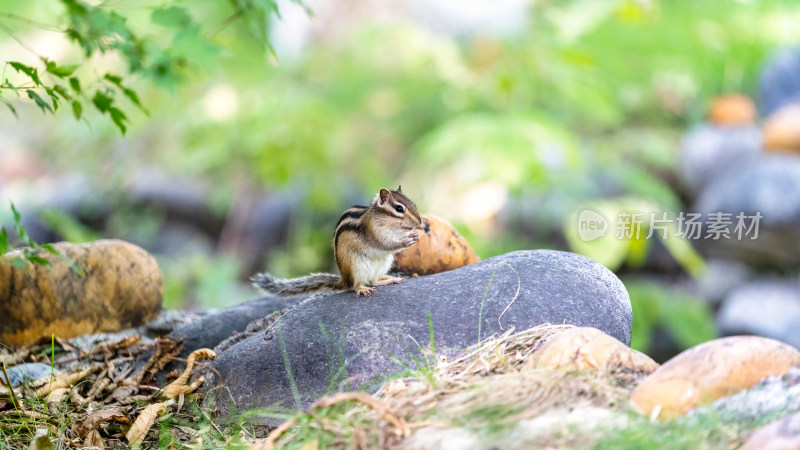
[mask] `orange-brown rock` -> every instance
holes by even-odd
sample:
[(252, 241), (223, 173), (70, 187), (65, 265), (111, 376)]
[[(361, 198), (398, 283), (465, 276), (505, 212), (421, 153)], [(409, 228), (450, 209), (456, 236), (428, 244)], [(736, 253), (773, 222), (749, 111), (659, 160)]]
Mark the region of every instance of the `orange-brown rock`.
[(66, 338), (92, 332), (111, 332), (140, 325), (155, 318), (161, 309), (162, 295), (162, 279), (156, 260), (144, 250), (132, 244), (117, 240), (101, 240), (85, 244), (58, 243), (53, 246), (85, 271), (85, 277), (76, 274), (63, 259), (45, 252), (39, 254), (52, 264), (48, 268), (31, 264), (24, 268), (11, 266), (10, 259), (21, 254), (21, 250), (16, 250), (0, 257), (0, 324), (0, 342), (9, 346), (31, 343), (54, 334), (59, 337)]
[(393, 269), (409, 275), (428, 275), (455, 269), (480, 261), (480, 259), (468, 243), (449, 222), (434, 215), (422, 214), (424, 225), (417, 244), (395, 255)]
[(532, 361), (535, 368), (562, 368), (573, 370), (626, 368), (649, 374), (657, 369), (659, 365), (648, 356), (631, 348), (614, 338), (593, 327), (578, 327), (561, 332), (549, 340), (539, 349), (535, 352)]
[(769, 151), (800, 151), (800, 104), (794, 104), (783, 107), (768, 117), (764, 122), (762, 127), (763, 143), (765, 149)]
[(738, 94), (732, 94), (715, 98), (712, 102), (709, 109), (709, 117), (711, 122), (717, 125), (742, 125), (755, 123), (757, 114), (755, 106), (752, 100), (746, 96)]
[(800, 352), (792, 346), (767, 338), (752, 336), (737, 336), (713, 340), (684, 351), (663, 365), (652, 374), (643, 380), (632, 393), (631, 399), (638, 408), (646, 414), (651, 415), (656, 408), (660, 408), (659, 417), (670, 418), (682, 415), (694, 408), (751, 387), (765, 377), (785, 374), (791, 367), (800, 365)]
[(774, 450), (795, 450), (800, 449), (800, 413), (796, 413), (772, 422), (757, 429), (750, 437), (739, 450), (761, 450), (765, 449)]

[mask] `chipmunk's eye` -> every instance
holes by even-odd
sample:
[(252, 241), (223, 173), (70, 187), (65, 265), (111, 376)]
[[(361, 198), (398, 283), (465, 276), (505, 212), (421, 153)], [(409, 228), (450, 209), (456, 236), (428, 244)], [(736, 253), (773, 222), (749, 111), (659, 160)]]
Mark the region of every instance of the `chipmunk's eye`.
[(395, 210), (399, 213), (403, 213), (405, 209), (404, 209), (403, 205), (399, 205), (399, 204), (395, 206)]

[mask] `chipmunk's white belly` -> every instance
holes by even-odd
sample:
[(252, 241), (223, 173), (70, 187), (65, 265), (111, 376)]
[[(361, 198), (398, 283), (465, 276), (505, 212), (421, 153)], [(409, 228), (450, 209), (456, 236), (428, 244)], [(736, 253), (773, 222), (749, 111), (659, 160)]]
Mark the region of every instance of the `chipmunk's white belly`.
[(382, 276), (388, 273), (393, 261), (393, 253), (387, 252), (369, 252), (371, 253), (358, 255), (355, 259), (354, 276), (356, 285), (365, 284), (374, 284)]

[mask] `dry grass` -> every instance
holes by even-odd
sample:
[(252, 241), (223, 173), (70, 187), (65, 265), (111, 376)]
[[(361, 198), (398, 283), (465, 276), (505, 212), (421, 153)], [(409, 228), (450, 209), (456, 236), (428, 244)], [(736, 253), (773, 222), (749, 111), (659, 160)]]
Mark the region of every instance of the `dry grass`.
[[(712, 415), (655, 423), (628, 410), (630, 391), (644, 375), (631, 369), (568, 370), (535, 368), (536, 351), (557, 334), (574, 327), (567, 325), (543, 325), (514, 334), (512, 330), (471, 347), (454, 360), (438, 359), (426, 348), (419, 349), (436, 365), (406, 378), (387, 381), (374, 396), (363, 392), (343, 392), (321, 399), (306, 412), (297, 414), (265, 438), (254, 439), (264, 431), (233, 425), (223, 429), (199, 406), (193, 385), (187, 385), (190, 368), (167, 389), (155, 387), (151, 374), (175, 356), (178, 342), (163, 342), (152, 347), (154, 354), (141, 370), (132, 371), (134, 357), (149, 348), (134, 339), (106, 343), (85, 354), (66, 349), (50, 360), (45, 347), (33, 347), (0, 354), (5, 361), (32, 361), (79, 362), (57, 377), (24, 385), (5, 397), (0, 393), (0, 449), (26, 449), (38, 429), (45, 429), (58, 448), (98, 445), (122, 449), (137, 441), (147, 448), (251, 448), (274, 447), (308, 450), (327, 448), (365, 449), (370, 448), (396, 449), (411, 444), (415, 448), (487, 448), (496, 444), (503, 448), (618, 448), (657, 449), (734, 448), (742, 443), (756, 423), (724, 423)], [(211, 356), (200, 351), (195, 357)]]
[[(488, 339), (466, 350), (463, 355), (451, 361), (441, 359), (431, 371), (417, 376), (389, 381), (378, 390), (371, 404), (354, 398), (342, 397), (340, 402), (331, 403), (319, 402), (308, 411), (274, 432), (265, 440), (257, 441), (254, 447), (278, 445), (294, 448), (313, 442), (320, 447), (349, 448), (400, 448), (404, 440), (420, 428), (452, 429), (459, 428), (473, 430), (510, 428), (523, 421), (536, 418), (548, 412), (593, 407), (623, 412), (627, 408), (629, 393), (641, 375), (631, 371), (616, 370), (571, 371), (533, 368), (533, 355), (547, 340), (560, 332), (574, 327), (567, 325), (542, 325), (516, 334), (511, 329), (502, 335)], [(341, 404), (347, 400), (359, 401), (357, 406)]]

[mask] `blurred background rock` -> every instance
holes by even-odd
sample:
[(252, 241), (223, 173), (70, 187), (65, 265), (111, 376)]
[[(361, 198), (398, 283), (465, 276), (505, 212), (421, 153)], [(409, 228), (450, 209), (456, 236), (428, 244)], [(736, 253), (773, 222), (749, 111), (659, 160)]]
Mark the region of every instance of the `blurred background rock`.
[[(799, 345), (789, 335), (800, 326), (800, 299), (796, 294), (800, 255), (800, 141), (796, 141), (800, 95), (800, 7), (795, 1), (559, 1), (507, 0), (496, 2), (436, 0), (316, 2), (277, 2), (281, 19), (274, 17), (268, 31), (273, 52), (246, 39), (238, 27), (220, 27), (225, 2), (92, 3), (117, 11), (132, 28), (157, 35), (160, 29), (147, 20), (155, 8), (180, 4), (218, 47), (189, 46), (181, 50), (192, 68), (180, 78), (129, 77), (151, 117), (130, 108), (127, 134), (123, 137), (108, 119), (90, 112), (78, 123), (67, 113), (43, 116), (33, 102), (3, 93), (20, 114), (0, 113), (0, 205), (14, 200), (35, 240), (81, 242), (105, 236), (129, 240), (156, 255), (163, 272), (166, 308), (223, 308), (256, 295), (245, 279), (263, 268), (283, 277), (335, 269), (329, 243), (336, 218), (347, 205), (367, 202), (379, 187), (401, 184), (422, 210), (450, 220), (484, 259), (520, 248), (554, 248), (586, 254), (615, 271), (627, 286), (634, 308), (633, 346), (660, 360), (719, 334), (756, 333)], [(608, 239), (598, 246), (575, 239), (577, 211), (588, 206), (611, 218), (621, 211), (668, 212), (726, 212), (764, 215), (757, 240)], [(16, 15), (53, 25), (64, 6), (55, 0), (44, 3), (0, 1), (0, 52), (5, 60), (37, 61), (30, 51), (63, 61), (79, 58), (79, 50), (62, 35), (13, 19)], [(109, 68), (125, 72), (124, 64), (111, 51), (79, 69), (86, 78)], [(0, 208), (2, 225), (13, 224), (9, 208)], [(4, 78), (14, 75), (6, 64)]]

